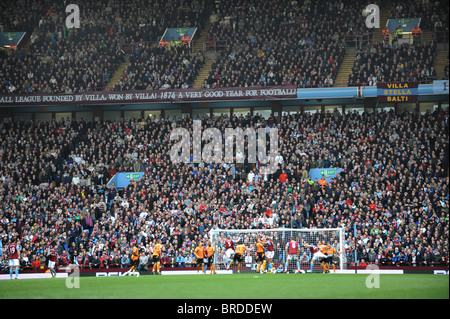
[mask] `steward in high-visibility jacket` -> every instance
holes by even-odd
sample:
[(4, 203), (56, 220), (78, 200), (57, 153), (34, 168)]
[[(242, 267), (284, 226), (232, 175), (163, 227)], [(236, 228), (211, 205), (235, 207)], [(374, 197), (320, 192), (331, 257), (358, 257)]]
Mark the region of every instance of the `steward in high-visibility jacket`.
[(164, 39), (163, 38), (160, 42), (160, 46), (163, 48), (167, 48), (168, 44), (166, 40)]
[(419, 36), (420, 36), (420, 35), (422, 32), (421, 28), (416, 25), (412, 30), (413, 37), (415, 38)]
[(324, 186), (325, 187), (328, 185), (327, 180), (323, 177), (319, 180), (319, 184), (321, 187), (322, 191), (324, 190)]
[(401, 27), (400, 26), (396, 29), (395, 34), (395, 35), (398, 39), (402, 38), (403, 34), (403, 31)]
[(181, 42), (182, 40), (182, 46), (185, 47), (189, 45), (190, 41), (190, 37), (186, 34), (182, 37)]
[(386, 28), (382, 30), (382, 33), (383, 37), (385, 40), (389, 38), (390, 32), (389, 28)]

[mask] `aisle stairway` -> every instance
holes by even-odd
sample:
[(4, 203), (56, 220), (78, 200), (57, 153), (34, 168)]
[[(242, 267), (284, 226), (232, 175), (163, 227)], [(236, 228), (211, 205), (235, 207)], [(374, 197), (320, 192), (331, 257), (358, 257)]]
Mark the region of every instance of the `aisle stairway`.
[(208, 22), (205, 25), (203, 29), (200, 33), (198, 37), (195, 39), (194, 37), (194, 44), (191, 51), (191, 54), (194, 55), (200, 50), (202, 51), (204, 49), (204, 45), (206, 41), (210, 27), (210, 23), (208, 18)]
[(445, 67), (448, 63), (449, 59), (449, 53), (448, 49), (446, 50), (442, 49), (438, 49), (434, 61), (434, 67), (436, 71), (436, 79), (439, 80), (444, 76), (444, 71)]
[(211, 67), (215, 60), (215, 52), (208, 52), (204, 51), (205, 49), (205, 45), (209, 30), (210, 30), (210, 23), (208, 18), (208, 21), (203, 29), (200, 34), (199, 38), (196, 40), (192, 49), (192, 54), (195, 55), (199, 50), (204, 52), (205, 60), (202, 66), (194, 82), (193, 87), (196, 88), (200, 88), (202, 85), (206, 76), (207, 76), (211, 68)]
[(204, 63), (201, 68), (197, 77), (194, 82), (193, 87), (196, 88), (201, 88), (202, 85), (211, 68), (211, 67), (215, 60), (211, 55), (206, 55), (206, 58)]
[(433, 32), (431, 31), (423, 31), (422, 34), (422, 41), (423, 45), (429, 45), (433, 38)]
[(334, 87), (344, 87), (348, 86), (348, 79), (353, 67), (355, 58), (356, 51), (356, 47), (351, 47), (347, 48), (346, 53), (339, 69), (334, 85)]
[(117, 83), (123, 76), (123, 74), (126, 68), (129, 64), (130, 63), (126, 61), (122, 63), (121, 63), (117, 69), (114, 73), (110, 80), (109, 84), (106, 85), (105, 90), (112, 90)]

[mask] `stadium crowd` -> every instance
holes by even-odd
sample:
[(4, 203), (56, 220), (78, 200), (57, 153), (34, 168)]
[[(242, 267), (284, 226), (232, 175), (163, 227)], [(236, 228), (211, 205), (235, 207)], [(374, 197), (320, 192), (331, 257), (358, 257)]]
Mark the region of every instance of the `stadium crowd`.
[[(77, 1), (80, 12), (80, 28), (66, 28), (66, 2), (50, 0), (43, 4), (37, 4), (32, 1), (18, 0), (19, 5), (15, 8), (9, 3), (2, 4), (10, 9), (1, 12), (4, 31), (26, 31), (21, 27), (25, 25), (30, 37), (30, 44), (25, 53), (23, 49), (15, 51), (0, 61), (0, 94), (53, 93), (76, 93), (104, 89), (121, 62), (125, 62), (126, 53), (136, 54), (135, 47), (144, 44), (150, 45), (157, 42), (167, 27), (176, 27), (194, 24), (199, 28), (203, 26), (208, 10), (206, 1), (195, 0), (189, 1), (182, 0), (162, 2), (155, 0), (140, 1), (134, 0), (125, 2), (118, 0), (109, 0), (107, 5), (86, 0)], [(191, 75), (186, 73), (186, 80)]]
[(248, 1), (242, 4), (235, 4), (231, 1), (221, 1), (212, 15), (208, 38), (208, 42), (218, 45), (224, 45), (223, 49), (219, 49), (216, 59), (204, 81), (203, 87), (218, 87), (292, 85), (298, 87), (332, 87), (339, 67), (345, 54), (344, 36), (351, 34), (365, 33), (362, 22), (353, 18), (362, 7), (355, 6), (349, 1), (342, 1), (331, 3), (311, 1), (287, 1), (269, 1), (262, 3), (255, 1)]
[(162, 50), (156, 47), (151, 48), (149, 44), (144, 44), (137, 48), (131, 57), (130, 62), (124, 71), (123, 76), (114, 87), (114, 91), (131, 90), (148, 90), (171, 89), (185, 89), (192, 86), (205, 59), (204, 54), (200, 51), (194, 56), (192, 56), (181, 48), (165, 48)]
[(357, 86), (361, 85), (368, 86), (375, 86), (381, 82), (410, 82), (429, 83), (437, 79), (437, 74), (434, 68), (434, 58), (436, 54), (436, 43), (432, 42), (426, 45), (417, 45), (411, 46), (407, 44), (401, 44), (400, 46), (395, 43), (391, 45), (387, 43), (382, 42), (377, 45), (366, 44), (359, 47), (356, 53), (355, 63), (349, 76), (348, 86)]
[[(2, 268), (7, 266), (7, 245), (12, 237), (19, 238), (22, 249), (22, 267), (39, 269), (45, 262), (46, 248), (55, 242), (59, 253), (59, 266), (75, 263), (87, 268), (106, 267), (128, 267), (132, 245), (137, 244), (143, 255), (149, 257), (156, 239), (160, 239), (165, 247), (163, 265), (190, 265), (197, 240), (209, 238), (209, 230), (226, 228), (253, 229), (281, 227), (306, 228), (345, 227), (345, 250), (349, 264), (362, 261), (384, 265), (448, 265), (448, 210), (449, 206), (448, 171), (448, 113), (436, 112), (423, 115), (390, 111), (368, 114), (348, 113), (344, 116), (339, 113), (292, 114), (266, 120), (257, 115), (236, 117), (222, 116), (202, 119), (203, 128), (277, 126), (281, 146), (277, 172), (272, 175), (260, 175), (253, 164), (172, 164), (168, 153), (174, 142), (168, 137), (175, 127), (192, 127), (192, 119), (138, 119), (120, 122), (100, 121), (20, 122), (2, 123), (0, 129), (0, 235), (2, 246)], [(309, 168), (338, 167), (344, 170), (325, 187), (308, 177)], [(116, 172), (145, 171), (144, 177), (121, 190), (107, 183)], [(275, 258), (283, 258), (280, 250)]]
[[(28, 0), (16, 0), (15, 5), (1, 4), (0, 24), (5, 31), (26, 31), (31, 36), (28, 49), (20, 48), (0, 59), (0, 94), (35, 93), (75, 93), (105, 89), (121, 62), (130, 62), (121, 80), (113, 86), (114, 90), (185, 88), (191, 87), (204, 60), (204, 52), (189, 53), (181, 50), (167, 49), (163, 58), (156, 48), (167, 27), (196, 26), (199, 32), (206, 27), (209, 18), (208, 43), (220, 43), (215, 61), (203, 82), (205, 88), (224, 87), (286, 85), (300, 87), (334, 87), (336, 76), (346, 52), (345, 39), (347, 35), (361, 35), (373, 32), (365, 26), (364, 19), (356, 19), (368, 3), (342, 0), (331, 3), (312, 0), (254, 1), (173, 0), (162, 3), (156, 0), (128, 1), (110, 0), (106, 6), (87, 0), (80, 0), (78, 4), (81, 18), (80, 29), (65, 28), (65, 2), (50, 0), (44, 3)], [(357, 60), (348, 85), (371, 85), (384, 80), (432, 81), (436, 75), (432, 67), (436, 46), (435, 41), (423, 45), (403, 46), (383, 44), (366, 45), (358, 48)], [(422, 30), (448, 31), (447, 3), (443, 1), (402, 1), (390, 4), (392, 8), (388, 15), (392, 18), (420, 17)], [(389, 5), (379, 0), (379, 6)]]
[(423, 0), (419, 1), (411, 0), (405, 1), (394, 1), (389, 12), (389, 18), (397, 19), (406, 18), (421, 18), (420, 27), (424, 30), (433, 31), (436, 33), (440, 31), (448, 31), (448, 2), (441, 0)]
[[(195, 242), (208, 237), (209, 230), (216, 228), (256, 229), (281, 227), (304, 228), (345, 227), (345, 254), (349, 263), (376, 263), (380, 265), (448, 265), (449, 154), (448, 143), (448, 113), (438, 111), (425, 114), (386, 112), (369, 114), (341, 113), (292, 114), (266, 120), (259, 116), (202, 118), (203, 127), (278, 127), (281, 144), (277, 173), (262, 177), (254, 165), (220, 165), (172, 164), (169, 157), (171, 131), (176, 127), (192, 128), (192, 119), (137, 119), (119, 122), (102, 121), (16, 122), (0, 124), (0, 248), (2, 270), (7, 267), (7, 245), (13, 237), (20, 239), (22, 268), (40, 270), (46, 264), (46, 249), (55, 242), (59, 255), (59, 266), (74, 263), (87, 268), (125, 267), (129, 265), (132, 246), (136, 244), (142, 249), (143, 259), (151, 253), (156, 239), (161, 239), (164, 246), (163, 265), (192, 265)], [(26, 30), (31, 33), (28, 54), (20, 50), (0, 58), (0, 94), (29, 93), (73, 93), (103, 89), (129, 49), (130, 63), (114, 90), (182, 88), (191, 86), (204, 59), (204, 53), (154, 47), (166, 28), (195, 23), (200, 29), (204, 27), (211, 11), (209, 40), (226, 42), (204, 83), (204, 87), (291, 85), (299, 88), (332, 86), (345, 53), (344, 36), (368, 32), (362, 19), (355, 21), (364, 6), (347, 0), (330, 3), (323, 1), (205, 1), (109, 0), (107, 6), (87, 0), (78, 1), (82, 18), (80, 30), (65, 28), (65, 3), (53, 0), (42, 2), (17, 0), (17, 6), (0, 4), (1, 25), (5, 31)], [(433, 81), (433, 61), (436, 45), (434, 41), (428, 44), (408, 46), (382, 44), (358, 46), (356, 62), (348, 85), (373, 85), (380, 81)], [(448, 16), (442, 15), (443, 2), (422, 1), (415, 6), (405, 1), (396, 3), (391, 15), (404, 18), (412, 12), (423, 16), (423, 29), (444, 30)], [(338, 166), (344, 170), (325, 187), (308, 177), (309, 169)], [(106, 184), (115, 173), (131, 171), (145, 173), (143, 178), (122, 190)], [(277, 256), (279, 263), (283, 255), (279, 245)]]

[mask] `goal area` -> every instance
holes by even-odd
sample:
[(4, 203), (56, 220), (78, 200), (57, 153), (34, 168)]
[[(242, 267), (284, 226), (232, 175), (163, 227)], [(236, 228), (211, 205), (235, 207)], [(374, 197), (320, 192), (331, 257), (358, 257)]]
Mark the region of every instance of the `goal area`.
[[(344, 228), (303, 229), (283, 228), (277, 228), (275, 229), (212, 229), (210, 232), (210, 239), (213, 247), (215, 247), (214, 265), (216, 269), (229, 269), (233, 271), (248, 272), (287, 272), (289, 273), (322, 272), (323, 269), (322, 264), (334, 265), (332, 269), (341, 270), (345, 269), (346, 265), (344, 250)], [(313, 255), (308, 245), (318, 246), (323, 245), (334, 248), (335, 252), (329, 258), (313, 260)], [(226, 249), (230, 245), (230, 240), (235, 250), (240, 243), (246, 246), (241, 262), (233, 261), (234, 251)], [(265, 246), (265, 251), (263, 259), (258, 259), (257, 246), (257, 241), (261, 241)], [(298, 246), (295, 254), (292, 254), (296, 245), (291, 241), (297, 242)], [(290, 244), (294, 248), (290, 250)], [(271, 249), (274, 253), (270, 253)]]

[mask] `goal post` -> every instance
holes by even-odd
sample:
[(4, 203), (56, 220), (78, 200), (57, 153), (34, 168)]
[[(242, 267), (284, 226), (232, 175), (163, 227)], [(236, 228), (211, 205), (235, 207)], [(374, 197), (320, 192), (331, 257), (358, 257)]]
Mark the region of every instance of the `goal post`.
[[(238, 244), (244, 244), (246, 248), (239, 269), (243, 272), (254, 272), (259, 269), (258, 264), (263, 264), (263, 261), (257, 260), (257, 246), (256, 244), (259, 238), (265, 245), (264, 267), (266, 271), (283, 272), (322, 272), (322, 264), (325, 260), (312, 261), (313, 255), (308, 245), (318, 246), (321, 245), (326, 245), (333, 248), (337, 251), (327, 260), (334, 264), (336, 269), (342, 270), (346, 268), (344, 248), (344, 228), (301, 229), (287, 228), (277, 228), (275, 229), (214, 229), (210, 230), (210, 239), (213, 247), (215, 247), (215, 253), (214, 264), (217, 269), (228, 269), (229, 264), (231, 270), (238, 270), (238, 262), (231, 262), (233, 259), (232, 252), (226, 249), (226, 242), (231, 240), (235, 250)], [(292, 244), (295, 248), (295, 244), (289, 242), (293, 240), (298, 243), (297, 254), (291, 254), (294, 248), (290, 252), (289, 245)], [(273, 254), (267, 253), (270, 248), (272, 242)]]

